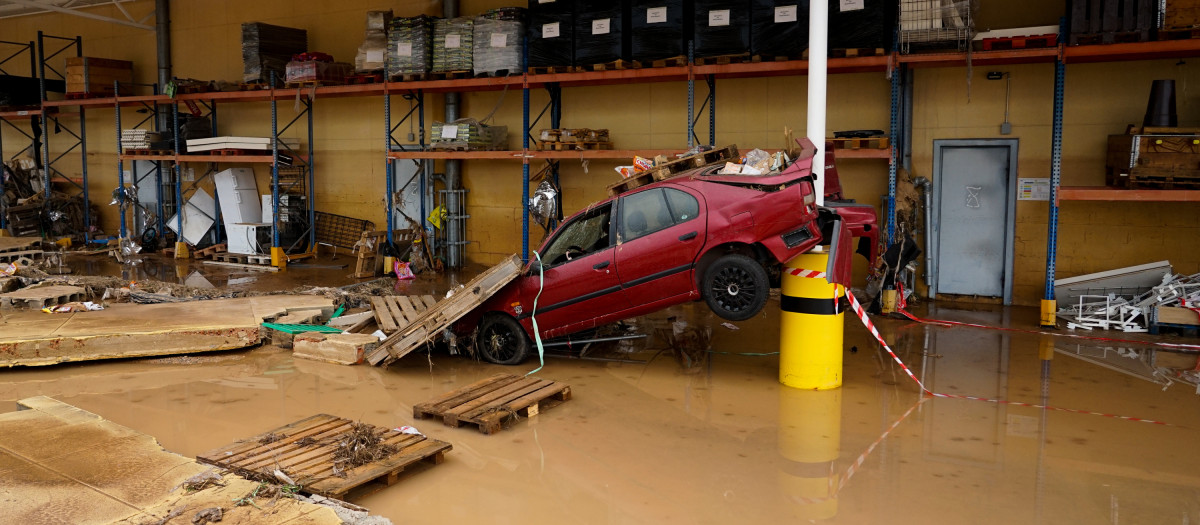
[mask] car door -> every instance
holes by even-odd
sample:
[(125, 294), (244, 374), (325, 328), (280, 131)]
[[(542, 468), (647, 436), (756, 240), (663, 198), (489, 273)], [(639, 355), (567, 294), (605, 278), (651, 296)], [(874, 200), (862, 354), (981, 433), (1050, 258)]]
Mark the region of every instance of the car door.
[(680, 188), (660, 187), (635, 193), (621, 198), (618, 205), (619, 218), (617, 222), (618, 240), (616, 251), (616, 261), (622, 285), (630, 302), (638, 306), (689, 293), (695, 289), (692, 268), (706, 240), (706, 222), (703, 216), (703, 202), (700, 196)]
[[(608, 311), (626, 308), (615, 264), (611, 215), (612, 203), (607, 203), (574, 218), (558, 229), (541, 253), (543, 281), (536, 311), (538, 327), (544, 336), (553, 337), (588, 327), (596, 317)], [(538, 274), (536, 269), (522, 291), (521, 322), (529, 323), (528, 317), (533, 308), (533, 301), (538, 292)]]

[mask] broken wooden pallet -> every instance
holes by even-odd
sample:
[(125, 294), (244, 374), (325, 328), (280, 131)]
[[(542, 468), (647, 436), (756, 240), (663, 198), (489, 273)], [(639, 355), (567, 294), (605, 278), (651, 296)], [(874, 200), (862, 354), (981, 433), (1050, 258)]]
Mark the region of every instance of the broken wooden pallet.
[(390, 335), (366, 358), (372, 365), (387, 364), (406, 355), (427, 343), (459, 319), (481, 304), (519, 275), (523, 266), (521, 258), (514, 254), (500, 263), (485, 271), (459, 289), (450, 297), (439, 301), (410, 323), (408, 327), (401, 329)]
[(530, 417), (570, 399), (572, 394), (569, 385), (550, 380), (507, 374), (498, 374), (414, 406), (414, 417), (418, 419), (426, 417), (441, 417), (445, 425), (458, 427), (465, 423), (478, 425), (481, 432), (490, 435), (500, 430), (505, 422), (516, 416)]
[(453, 448), (451, 444), (416, 434), (406, 434), (390, 429), (381, 434), (382, 443), (394, 447), (396, 451), (386, 458), (343, 470), (338, 469), (334, 456), (338, 443), (354, 431), (355, 421), (324, 414), (319, 414), (197, 456), (199, 462), (224, 468), (253, 479), (274, 478), (273, 472), (278, 469), (300, 485), (303, 492), (339, 498), (352, 489), (374, 481), (392, 485), (404, 469), (422, 460), (436, 464), (442, 463), (445, 453)]
[(192, 255), (197, 259), (203, 259), (218, 253), (223, 253), (227, 251), (227, 244), (223, 243), (220, 243), (203, 248), (194, 250)]
[(607, 190), (611, 197), (645, 185), (672, 177), (684, 171), (709, 165), (728, 161), (739, 158), (739, 154), (736, 144), (722, 148), (699, 152), (695, 154), (655, 166), (609, 186)]
[(434, 305), (437, 301), (430, 295), (422, 296), (395, 296), (371, 297), (371, 302), (375, 319), (381, 329), (386, 335), (406, 327), (413, 322), (425, 311)]

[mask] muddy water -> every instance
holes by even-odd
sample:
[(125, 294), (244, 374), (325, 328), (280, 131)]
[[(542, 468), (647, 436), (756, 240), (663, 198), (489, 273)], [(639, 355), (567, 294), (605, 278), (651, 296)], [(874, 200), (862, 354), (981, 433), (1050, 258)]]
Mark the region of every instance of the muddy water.
[[(1193, 385), (1161, 378), (1197, 367), (1196, 357), (1030, 334), (879, 320), (884, 336), (931, 390), (1162, 420), (1177, 426), (1141, 423), (1100, 416), (977, 401), (921, 397), (915, 384), (872, 342), (857, 320), (846, 317), (845, 386), (830, 392), (796, 391), (777, 383), (777, 355), (764, 355), (778, 350), (778, 301), (772, 300), (765, 314), (730, 331), (699, 306), (679, 308), (638, 321), (644, 331), (664, 326), (668, 315), (711, 330), (712, 350), (726, 353), (685, 365), (656, 336), (628, 345), (611, 344), (588, 352), (647, 362), (603, 362), (550, 358), (539, 375), (571, 384), (575, 399), (493, 436), (412, 419), (411, 405), (500, 371), (523, 373), (537, 366), (496, 367), (442, 354), (413, 354), (388, 370), (302, 361), (275, 347), (202, 356), (0, 371), (0, 408), (22, 397), (47, 394), (153, 436), (172, 452), (193, 455), (320, 412), (388, 426), (412, 425), (455, 446), (441, 466), (418, 468), (394, 486), (354, 500), (397, 523), (780, 523), (820, 519), (833, 523), (1197, 523), (1200, 519), (1200, 420), (1200, 399)], [(1026, 309), (928, 309), (929, 317), (1030, 327), (1037, 313)]]

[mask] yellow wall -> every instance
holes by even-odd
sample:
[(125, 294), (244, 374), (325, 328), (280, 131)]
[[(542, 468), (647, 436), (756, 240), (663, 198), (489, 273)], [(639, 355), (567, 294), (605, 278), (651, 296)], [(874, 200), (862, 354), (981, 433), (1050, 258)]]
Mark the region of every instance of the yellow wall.
[[(933, 139), (998, 137), (1003, 114), (1004, 83), (984, 80), (986, 69), (1009, 71), (1013, 76), (1012, 138), (1020, 139), (1019, 176), (1048, 178), (1053, 77), (1051, 64), (987, 67), (966, 68), (920, 69), (915, 72), (913, 175), (930, 176)], [(342, 61), (351, 61), (360, 42), (367, 10), (392, 8), (398, 16), (440, 13), (440, 2), (286, 1), (178, 0), (172, 3), (173, 72), (180, 77), (236, 80), (241, 76), (240, 22), (259, 21), (308, 29), (310, 49), (329, 52)], [(1200, 204), (1064, 203), (1059, 248), (1060, 277), (1169, 258), (1180, 272), (1199, 272)], [(1070, 65), (1068, 72), (1063, 165), (1065, 185), (1102, 185), (1105, 137), (1141, 119), (1151, 79), (1177, 78), (1181, 125), (1199, 125), (1200, 113), (1187, 90), (1198, 69), (1189, 63), (1157, 62)], [(317, 208), (383, 223), (382, 102), (381, 97), (316, 100)], [(618, 149), (685, 147), (686, 83), (659, 83), (565, 89), (563, 126), (609, 128)], [(785, 125), (802, 132), (805, 124), (806, 77), (781, 77), (718, 81), (718, 144), (736, 143), (741, 149), (780, 147)], [(486, 265), (520, 249), (520, 165), (511, 161), (464, 162), (464, 182), (468, 190), (468, 259)], [(32, 40), (39, 29), (53, 35), (83, 35), (85, 55), (134, 60), (137, 80), (150, 83), (156, 76), (153, 32), (69, 16), (50, 14), (0, 20), (0, 34), (4, 40)], [(831, 76), (829, 92), (829, 129), (888, 128), (890, 84), (883, 72)], [(1045, 263), (1046, 202), (1020, 202), (1017, 208), (1015, 286), (1017, 301), (1031, 304), (1041, 296)], [(89, 176), (105, 230), (115, 232), (117, 218), (107, 196), (116, 185), (115, 128), (110, 109), (88, 110)], [(570, 213), (604, 196), (603, 188), (616, 178), (611, 161), (563, 161), (564, 212)], [(886, 190), (887, 164), (879, 160), (844, 160), (838, 164), (848, 196), (877, 206)], [(518, 148), (521, 123), (521, 92), (464, 93), (462, 116), (483, 117), (504, 97), (493, 122), (510, 127), (510, 145)], [(1055, 23), (1062, 2), (1020, 2), (1030, 9), (997, 9), (997, 1), (982, 7), (976, 20), (981, 28)], [(266, 103), (238, 103), (219, 106), (219, 133), (263, 136), (269, 133), (269, 111)], [(513, 2), (503, 0), (464, 0), (461, 12), (468, 15)], [(136, 19), (153, 10), (153, 1), (141, 0), (126, 4)], [(442, 111), (438, 96), (427, 96), (427, 120), (433, 121)], [(3, 136), (7, 153), (20, 147), (17, 134), (6, 128)], [(531, 95), (535, 115), (548, 99), (543, 90)], [(61, 166), (68, 174), (78, 174), (79, 164), (68, 159)], [(106, 6), (89, 11), (113, 17), (123, 15)], [(290, 119), (291, 104), (280, 103), (280, 119)], [(534, 224), (530, 244), (536, 247), (542, 233)], [(266, 190), (266, 169), (258, 167), (261, 189)], [(62, 138), (53, 138), (51, 151), (61, 152)], [(707, 141), (703, 119), (698, 134)], [(302, 125), (293, 136), (305, 135)]]

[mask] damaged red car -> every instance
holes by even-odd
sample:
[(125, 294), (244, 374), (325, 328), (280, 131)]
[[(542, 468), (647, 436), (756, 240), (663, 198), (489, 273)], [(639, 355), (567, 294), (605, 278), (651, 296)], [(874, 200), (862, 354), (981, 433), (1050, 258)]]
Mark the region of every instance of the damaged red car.
[(543, 340), (570, 335), (686, 302), (704, 300), (718, 316), (733, 321), (750, 319), (762, 310), (785, 262), (821, 244), (832, 250), (827, 273), (831, 282), (849, 285), (853, 237), (860, 237), (859, 252), (874, 261), (877, 240), (876, 213), (873, 206), (840, 202), (816, 206), (811, 165), (815, 148), (805, 139), (798, 159), (780, 173), (757, 176), (717, 174), (721, 166), (700, 167), (591, 205), (563, 222), (539, 248), (540, 261), (532, 258), (522, 274), (456, 325), (460, 333), (475, 330), (475, 348), (480, 357), (497, 364), (519, 364), (531, 354), (534, 317)]

